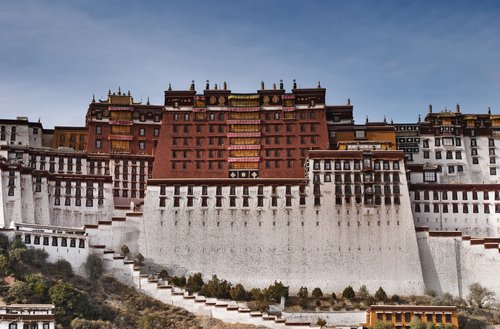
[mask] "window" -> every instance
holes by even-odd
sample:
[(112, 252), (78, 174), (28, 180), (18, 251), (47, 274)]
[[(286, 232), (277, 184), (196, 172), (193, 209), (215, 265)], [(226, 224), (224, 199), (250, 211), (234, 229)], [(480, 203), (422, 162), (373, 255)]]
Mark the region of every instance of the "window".
[(101, 135), (102, 133), (102, 127), (100, 126), (96, 126), (95, 132), (97, 135)]
[(423, 151), (423, 158), (425, 159), (429, 159), (430, 158), (429, 153), (429, 151)]
[(490, 175), (496, 175), (496, 167), (490, 167)]
[(495, 146), (495, 143), (493, 139), (489, 139), (488, 144), (490, 147), (493, 146)]
[(425, 139), (424, 141), (423, 139), (423, 148), (429, 148), (429, 140)]
[(95, 143), (95, 147), (99, 149), (102, 148), (102, 140), (98, 139), (96, 139)]
[(146, 145), (147, 144), (143, 141), (140, 141), (139, 144), (139, 148), (140, 150), (144, 150)]
[(435, 154), (435, 158), (438, 159), (442, 159), (442, 156), (441, 151), (436, 151)]
[(436, 182), (437, 180), (437, 176), (435, 171), (424, 171), (424, 182)]
[(446, 154), (446, 159), (453, 159), (452, 151), (447, 151)]
[(472, 163), (475, 164), (479, 164), (479, 159), (477, 157), (473, 157), (472, 159)]
[(455, 154), (455, 158), (458, 159), (462, 159), (461, 151), (456, 151)]
[(435, 146), (440, 146), (441, 145), (441, 141), (440, 138), (436, 138), (435, 141)]
[(366, 133), (365, 130), (356, 130), (355, 133), (355, 138), (364, 138), (366, 137)]
[(448, 166), (448, 173), (454, 173), (455, 171), (455, 167), (453, 166)]

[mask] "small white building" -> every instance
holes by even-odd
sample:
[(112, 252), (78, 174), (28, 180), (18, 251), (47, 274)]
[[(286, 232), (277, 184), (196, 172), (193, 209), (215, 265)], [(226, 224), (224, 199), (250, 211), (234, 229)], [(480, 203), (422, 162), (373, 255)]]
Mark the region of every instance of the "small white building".
[(12, 305), (0, 306), (0, 329), (55, 329), (55, 308), (53, 304), (10, 304)]

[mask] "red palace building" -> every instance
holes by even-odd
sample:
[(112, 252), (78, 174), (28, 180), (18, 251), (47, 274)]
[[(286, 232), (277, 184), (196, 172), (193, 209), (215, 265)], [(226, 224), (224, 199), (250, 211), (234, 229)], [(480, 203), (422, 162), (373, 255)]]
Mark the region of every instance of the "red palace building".
[(251, 94), (236, 94), (228, 90), (226, 82), (220, 89), (216, 85), (211, 89), (208, 82), (202, 94), (197, 94), (193, 82), (188, 90), (173, 90), (170, 86), (165, 93), (165, 108), (152, 178), (304, 178), (304, 162), (310, 149), (329, 149), (329, 142), (325, 101), (325, 89), (320, 87), (303, 89), (294, 84), (291, 93), (284, 92), (283, 82), (269, 90), (261, 82), (261, 89)]

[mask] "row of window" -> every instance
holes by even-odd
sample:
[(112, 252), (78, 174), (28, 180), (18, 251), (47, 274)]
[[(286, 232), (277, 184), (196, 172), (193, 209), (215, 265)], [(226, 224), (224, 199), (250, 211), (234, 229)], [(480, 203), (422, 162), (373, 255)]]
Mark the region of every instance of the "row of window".
[[(181, 196), (181, 188), (185, 189), (188, 196), (194, 196), (194, 187), (192, 186), (183, 187), (179, 186), (174, 186), (174, 196)], [(229, 187), (229, 196), (237, 196), (237, 188), (234, 184)], [(241, 186), (241, 192), (243, 196), (249, 196), (250, 186)], [(201, 186), (201, 196), (207, 196), (210, 194), (208, 193), (209, 187), (207, 186)], [(222, 196), (223, 186), (215, 186), (215, 194), (218, 196)], [(292, 195), (292, 186), (286, 184), (285, 189), (285, 195)], [(264, 186), (260, 185), (257, 188), (257, 195), (262, 196), (264, 195)], [(166, 195), (167, 186), (161, 185), (160, 188), (160, 195), (162, 196)], [(277, 186), (271, 186), (271, 195), (277, 195)], [(305, 194), (305, 186), (299, 186), (299, 194)]]
[[(145, 141), (140, 141), (136, 143), (139, 150), (146, 150), (146, 146), (147, 142)], [(103, 148), (103, 140), (101, 139), (96, 139), (95, 142), (95, 148), (99, 149)], [(158, 146), (157, 145), (157, 141), (155, 139), (154, 142), (154, 147)]]
[[(54, 237), (36, 235), (24, 234), (24, 243), (26, 244), (43, 245), (47, 246), (51, 245), (52, 246), (56, 246), (76, 248), (77, 242), (78, 239), (78, 248), (85, 248), (85, 239), (69, 238), (52, 236)], [(67, 243), (69, 239), (69, 244)]]
[[(146, 134), (147, 128), (139, 128), (138, 131), (138, 135), (141, 136), (146, 136)], [(95, 134), (98, 135), (102, 135), (102, 126), (98, 126), (100, 125), (96, 126), (95, 127)], [(153, 135), (154, 137), (158, 137), (160, 132), (160, 128), (153, 128)], [(130, 130), (129, 128), (127, 132), (123, 131), (125, 132), (123, 133), (130, 134)]]
[[(361, 177), (364, 183), (383, 183), (381, 182), (390, 183), (400, 183), (400, 177), (399, 173), (393, 173), (392, 175), (389, 173), (383, 173), (385, 174), (377, 173), (367, 172), (363, 174), (358, 173), (350, 174), (352, 173), (338, 174), (334, 174), (334, 179), (335, 183), (344, 183), (349, 184), (353, 182), (357, 183), (361, 183)], [(325, 173), (323, 176), (323, 182), (331, 182), (332, 177), (332, 173)], [(321, 174), (313, 174), (313, 183), (321, 183)]]
[(385, 312), (387, 313), (377, 313), (377, 320), (381, 321), (385, 321), (392, 322), (393, 318), (397, 324), (403, 322), (410, 323), (413, 319), (415, 317), (422, 320), (429, 322), (443, 323), (443, 318), (445, 323), (452, 323), (452, 315), (450, 314), (444, 314), (437, 313), (435, 314), (431, 313), (427, 313), (423, 316), (419, 313), (411, 313), (407, 312), (403, 313), (391, 313)]
[[(95, 201), (91, 198), (86, 198), (85, 205), (87, 207), (93, 207)], [(82, 200), (80, 197), (76, 197), (75, 199), (74, 197), (74, 205), (80, 207), (82, 204)], [(70, 197), (65, 197), (64, 200), (64, 206), (71, 206), (72, 204), (71, 202), (72, 198)], [(57, 206), (61, 206), (61, 197), (54, 197), (54, 205)], [(103, 198), (99, 198), (98, 201), (98, 205), (101, 206), (105, 203)]]
[[(433, 200), (448, 200), (449, 195), (450, 191), (444, 191), (440, 192), (436, 191), (423, 191), (423, 193), (419, 191), (413, 192), (414, 200), (421, 200), (421, 193), (423, 196), (423, 200), (430, 200), (431, 194)], [(471, 194), (472, 200), (478, 200), (479, 192), (475, 191), (464, 191), (460, 192), (456, 191), (451, 191), (451, 200), (458, 200), (458, 196), (461, 195), (461, 200), (468, 200), (469, 193)], [(490, 191), (483, 191), (482, 195), (484, 200), (490, 200)], [(500, 191), (491, 191), (494, 195), (494, 200), (500, 201)]]
[[(361, 166), (362, 162), (358, 160), (352, 161), (343, 160), (345, 161), (336, 160), (334, 163), (334, 170), (351, 170), (351, 166), (355, 170), (361, 170)], [(373, 161), (373, 170), (391, 170), (391, 163), (393, 170), (400, 170), (400, 161)], [(332, 164), (330, 160), (323, 160), (323, 170), (332, 170)], [(313, 165), (313, 170), (321, 170), (321, 160), (314, 160)], [(372, 168), (371, 160), (363, 160), (363, 167), (365, 168), (367, 167)]]
[(42, 327), (40, 328), (39, 327), (37, 323), (26, 322), (28, 323), (22, 322), (19, 323), (15, 322), (10, 322), (8, 328), (10, 329), (48, 329), (50, 328), (50, 324), (48, 323), (42, 323)]
[[(219, 121), (225, 121), (225, 113), (212, 113), (208, 112), (208, 121), (215, 121), (216, 119)], [(188, 113), (173, 113), (173, 121), (179, 121), (182, 119), (185, 121), (189, 121), (191, 115)], [(265, 120), (269, 120), (273, 119), (276, 120), (280, 120), (280, 112), (275, 112), (271, 113), (267, 112), (263, 114)], [(316, 120), (316, 114), (314, 111), (310, 111), (308, 116), (305, 112), (300, 112), (299, 117), (302, 121), (308, 118), (312, 120)]]
[(121, 192), (121, 197), (127, 198), (130, 196), (131, 198), (135, 198), (139, 197), (140, 198), (144, 198), (145, 196), (145, 191), (143, 190), (138, 191), (134, 189), (131, 190), (129, 196), (129, 190), (125, 189), (122, 190), (118, 189), (114, 189), (113, 195), (115, 196), (113, 197), (120, 197), (120, 190)]
[[(391, 185), (363, 185), (365, 186), (358, 185), (354, 185), (354, 194), (358, 195), (365, 194), (374, 194), (379, 195), (383, 193), (387, 195), (392, 193), (396, 194), (400, 194), (400, 185), (393, 185), (391, 189)], [(339, 185), (335, 185), (335, 191), (336, 195), (342, 195), (344, 191), (345, 195), (352, 195), (353, 193), (352, 185), (344, 185), (346, 186)]]
[[(119, 111), (121, 112), (113, 111), (115, 112), (111, 112), (111, 120), (123, 120), (127, 121), (131, 120), (132, 114), (131, 112), (125, 112)], [(139, 122), (146, 122), (146, 113), (141, 113), (137, 115), (135, 111), (134, 113), (134, 119), (136, 116), (139, 120)], [(160, 122), (161, 118), (161, 115), (157, 114), (153, 115), (150, 111), (147, 115), (149, 117), (153, 116), (153, 121), (156, 122)], [(103, 114), (101, 111), (97, 111), (95, 115), (95, 119), (98, 120), (102, 120), (103, 118)], [(119, 113), (120, 117), (116, 116), (117, 113)]]
[[(449, 204), (441, 204), (441, 206), (438, 204), (433, 204), (432, 207), (434, 213), (449, 213)], [(463, 213), (469, 213), (470, 208), (470, 204), (462, 204), (462, 207), (458, 204), (451, 204), (451, 208), (453, 213), (459, 213), (459, 208), (461, 208)], [(478, 204), (472, 204), (472, 213), (479, 213), (479, 209), (482, 208), (484, 214), (490, 214), (490, 204), (483, 204), (483, 208)], [(431, 204), (423, 204), (423, 212), (429, 213), (431, 208)], [(419, 203), (415, 203), (414, 208), (415, 212), (422, 212), (422, 207)], [(495, 213), (500, 213), (500, 204), (494, 204)]]
[[(264, 207), (265, 196), (258, 195), (256, 199), (252, 198), (249, 196), (243, 196), (241, 199), (235, 196), (229, 196), (229, 207), (233, 208), (237, 207), (249, 208), (251, 200), (256, 200), (253, 206), (260, 207)], [(224, 201), (225, 198), (221, 196), (216, 196), (214, 207), (220, 208), (224, 206), (226, 201)], [(202, 196), (199, 201), (199, 206), (204, 207), (208, 207), (210, 198), (207, 196)], [(188, 196), (186, 199), (186, 207), (194, 207), (195, 198), (192, 196)], [(278, 207), (278, 196), (270, 196), (270, 207)], [(285, 207), (293, 207), (292, 196), (285, 196)], [(178, 208), (181, 204), (181, 197), (173, 197), (173, 207)], [(159, 204), (160, 207), (166, 207), (166, 197), (160, 197)], [(303, 206), (306, 205), (306, 198), (302, 196), (299, 199), (299, 205)]]

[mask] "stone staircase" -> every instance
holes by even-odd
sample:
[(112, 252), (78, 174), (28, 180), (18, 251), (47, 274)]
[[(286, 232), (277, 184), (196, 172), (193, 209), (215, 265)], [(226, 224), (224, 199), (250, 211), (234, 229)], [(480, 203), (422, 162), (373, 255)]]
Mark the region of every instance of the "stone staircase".
[(114, 217), (109, 221), (101, 221), (96, 225), (86, 225), (85, 227), (90, 239), (89, 246), (92, 252), (102, 257), (106, 271), (116, 279), (124, 284), (135, 287), (139, 291), (151, 297), (170, 305), (183, 308), (197, 315), (212, 317), (230, 323), (252, 324), (258, 326), (264, 326), (268, 328), (282, 328), (291, 327), (301, 329), (311, 327), (310, 323), (287, 321), (286, 319), (265, 313), (251, 311), (245, 303), (205, 297), (196, 293), (192, 294), (181, 288), (175, 286), (160, 278), (158, 273), (152, 273), (149, 266), (136, 266), (134, 262), (119, 254), (120, 248), (124, 240), (124, 235), (132, 233), (127, 222), (138, 218), (143, 214), (136, 212), (132, 213), (128, 212), (125, 217)]

